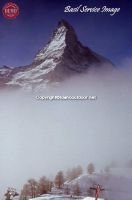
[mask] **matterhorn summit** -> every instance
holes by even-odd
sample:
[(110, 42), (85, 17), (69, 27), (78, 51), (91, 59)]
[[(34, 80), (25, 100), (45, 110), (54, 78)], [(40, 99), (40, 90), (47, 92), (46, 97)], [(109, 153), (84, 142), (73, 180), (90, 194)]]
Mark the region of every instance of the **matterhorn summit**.
[(77, 36), (73, 28), (69, 23), (62, 19), (58, 24), (58, 25), (53, 34), (50, 40), (45, 47), (40, 50), (36, 55), (33, 60), (33, 61), (30, 65), (21, 67), (13, 68), (9, 68), (4, 69), (0, 68), (0, 86), (11, 87), (17, 88), (18, 87), (26, 88), (27, 89), (42, 88), (42, 89), (47, 87), (47, 85), (52, 85), (57, 84), (69, 77), (80, 73), (87, 73), (89, 69), (93, 66), (97, 66), (98, 69), (101, 65), (106, 63), (106, 65), (112, 65), (110, 61), (94, 52), (90, 49), (88, 47), (84, 47), (78, 40)]

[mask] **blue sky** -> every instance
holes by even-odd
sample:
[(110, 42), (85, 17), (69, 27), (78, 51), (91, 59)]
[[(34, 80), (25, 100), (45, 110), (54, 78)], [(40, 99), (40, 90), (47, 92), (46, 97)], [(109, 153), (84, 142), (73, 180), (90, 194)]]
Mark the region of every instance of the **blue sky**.
[[(38, 50), (42, 48), (48, 41), (59, 20), (63, 18), (69, 22), (75, 29), (79, 39), (84, 45), (89, 47), (93, 50), (107, 57), (116, 64), (120, 63), (124, 59), (132, 57), (132, 42), (131, 38), (132, 34), (132, 27), (131, 23), (132, 17), (132, 2), (125, 0), (93, 0), (85, 1), (75, 0), (70, 1), (65, 0), (61, 1), (57, 0), (13, 0), (20, 6), (20, 15), (14, 20), (8, 20), (3, 17), (0, 11), (0, 66), (7, 65), (13, 67), (29, 64), (31, 63), (34, 56)], [(76, 7), (81, 4), (86, 5), (89, 7), (101, 7), (105, 5), (108, 7), (120, 7), (121, 11), (113, 16), (111, 16), (107, 13), (104, 14), (100, 13), (96, 14), (80, 13), (64, 13), (64, 7), (70, 5)], [(1, 0), (0, 3), (0, 10), (2, 10), (3, 5), (9, 1)]]

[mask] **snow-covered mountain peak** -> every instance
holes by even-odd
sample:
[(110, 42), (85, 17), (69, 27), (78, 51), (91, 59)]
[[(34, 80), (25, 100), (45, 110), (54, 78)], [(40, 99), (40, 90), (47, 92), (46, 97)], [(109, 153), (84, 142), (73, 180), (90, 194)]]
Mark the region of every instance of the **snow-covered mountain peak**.
[(59, 21), (57, 27), (54, 32), (53, 35), (52, 39), (54, 39), (55, 36), (65, 32), (65, 36), (67, 37), (67, 34), (70, 38), (71, 36), (73, 40), (73, 38), (77, 40), (77, 37), (74, 29), (66, 20), (62, 19), (63, 20)]
[(53, 33), (51, 39), (45, 47), (39, 51), (39, 53), (35, 56), (34, 61), (34, 62), (43, 61), (41, 60), (46, 59), (52, 57), (53, 59), (53, 56), (56, 61), (64, 52), (65, 47), (68, 46), (69, 41), (72, 40), (72, 42), (75, 42), (77, 39), (77, 37), (74, 30), (70, 24), (64, 20), (59, 21), (59, 22), (57, 27)]
[(15, 68), (11, 70), (9, 69), (2, 69), (0, 72), (0, 86), (20, 87), (25, 88), (33, 89), (40, 88), (45, 88), (50, 85), (55, 85), (59, 83), (65, 79), (78, 73), (87, 73), (88, 69), (94, 66), (97, 66), (97, 69), (101, 69), (102, 64), (106, 63), (105, 68), (107, 68), (108, 64), (112, 65), (110, 61), (96, 53), (87, 47), (84, 46), (79, 42), (73, 27), (69, 23), (64, 20), (60, 20), (57, 27), (53, 33), (51, 38), (49, 42), (38, 52), (30, 65)]
[[(57, 58), (62, 54), (64, 49), (66, 45), (65, 42), (65, 38), (66, 32), (65, 27), (60, 27), (56, 33), (55, 34), (53, 38), (35, 57), (34, 60), (34, 62), (43, 61), (41, 60), (45, 59), (52, 57)], [(58, 55), (58, 51), (59, 49), (60, 53)]]
[(66, 20), (62, 19), (62, 20), (58, 22), (58, 25), (56, 31), (57, 32), (59, 28), (64, 27), (65, 27), (66, 33), (67, 31), (67, 36), (71, 37), (72, 39), (77, 40), (77, 36), (74, 29)]

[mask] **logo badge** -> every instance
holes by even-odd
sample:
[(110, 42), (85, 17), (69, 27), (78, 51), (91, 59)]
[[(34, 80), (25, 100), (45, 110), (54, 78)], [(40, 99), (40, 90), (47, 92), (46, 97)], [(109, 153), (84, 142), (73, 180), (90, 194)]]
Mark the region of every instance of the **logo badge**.
[(19, 14), (19, 8), (17, 4), (10, 2), (8, 3), (7, 3), (3, 6), (2, 13), (3, 11), (3, 16), (8, 19), (15, 19)]

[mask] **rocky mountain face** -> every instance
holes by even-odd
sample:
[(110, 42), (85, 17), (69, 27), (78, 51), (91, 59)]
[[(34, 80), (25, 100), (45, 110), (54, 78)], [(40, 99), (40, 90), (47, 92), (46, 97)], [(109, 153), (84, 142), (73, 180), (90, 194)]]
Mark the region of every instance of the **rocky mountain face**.
[(73, 28), (69, 23), (62, 19), (59, 23), (50, 40), (45, 47), (40, 50), (36, 55), (32, 63), (28, 66), (18, 67), (14, 69), (5, 66), (0, 69), (0, 86), (13, 87), (20, 87), (29, 89), (40, 88), (44, 89), (47, 85), (51, 84), (55, 84), (60, 82), (70, 76), (81, 73), (86, 73), (92, 65), (99, 67), (103, 64), (108, 64), (112, 66), (111, 62), (105, 58), (97, 54), (87, 47), (85, 47), (79, 42), (75, 32)]

